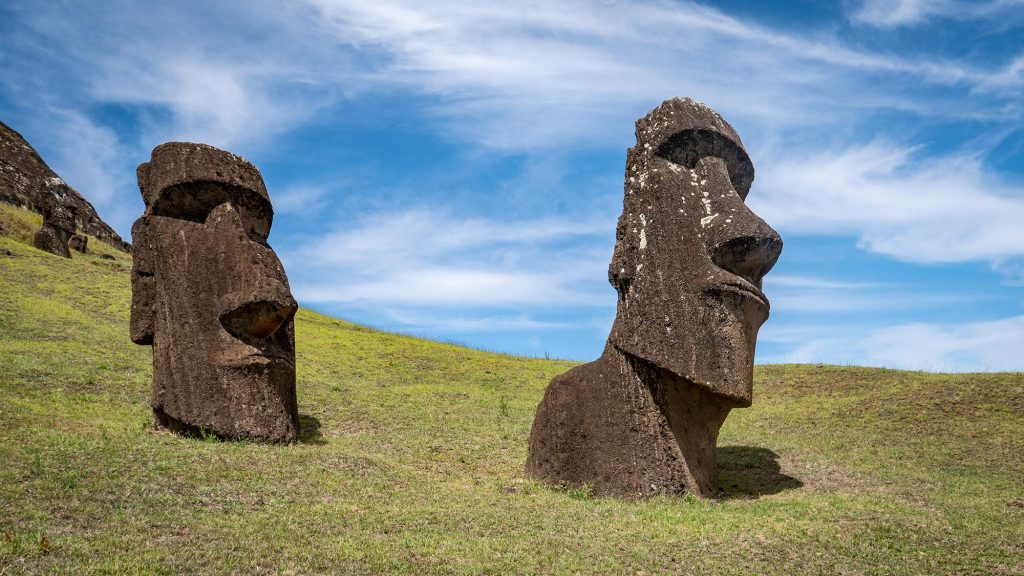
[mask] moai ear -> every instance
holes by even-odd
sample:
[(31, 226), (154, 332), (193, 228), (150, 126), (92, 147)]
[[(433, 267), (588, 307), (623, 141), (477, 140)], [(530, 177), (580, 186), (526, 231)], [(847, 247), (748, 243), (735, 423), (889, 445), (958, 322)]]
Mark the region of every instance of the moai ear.
[(153, 258), (153, 246), (151, 241), (150, 224), (147, 215), (136, 220), (132, 228), (133, 245), (132, 249), (133, 263), (131, 275), (132, 297), (130, 312), (130, 338), (134, 343), (142, 345), (152, 345), (154, 332), (155, 310), (155, 284)]

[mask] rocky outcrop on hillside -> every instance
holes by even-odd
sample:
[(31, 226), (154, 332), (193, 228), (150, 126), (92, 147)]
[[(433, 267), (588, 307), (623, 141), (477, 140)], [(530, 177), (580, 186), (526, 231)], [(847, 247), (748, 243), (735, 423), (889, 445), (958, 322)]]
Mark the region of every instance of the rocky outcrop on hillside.
[(94, 207), (77, 191), (66, 184), (42, 159), (32, 146), (17, 132), (0, 121), (0, 201), (29, 209), (39, 213), (44, 213), (56, 206), (61, 207), (74, 214), (77, 225), (87, 234), (94, 236), (123, 251), (130, 251), (131, 246), (98, 216)]

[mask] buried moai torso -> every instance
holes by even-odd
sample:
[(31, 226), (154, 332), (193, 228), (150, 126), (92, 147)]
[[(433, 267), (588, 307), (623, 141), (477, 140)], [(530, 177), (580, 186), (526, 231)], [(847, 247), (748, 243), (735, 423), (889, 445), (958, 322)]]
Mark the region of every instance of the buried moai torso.
[(731, 408), (750, 406), (756, 334), (768, 316), (768, 303), (760, 289), (762, 277), (772, 268), (782, 249), (781, 237), (743, 203), (755, 173), (737, 134), (715, 111), (689, 99), (670, 99), (636, 122), (637, 143), (627, 154), (624, 209), (618, 223), (615, 248), (608, 279), (618, 292), (617, 316), (602, 357), (554, 378), (540, 403), (532, 429), (526, 471), (533, 478), (570, 485), (591, 485), (596, 493), (631, 497), (687, 492), (710, 498), (719, 492), (714, 458), (718, 432)]
[(297, 305), (291, 296), (284, 268), (266, 241), (272, 221), (272, 207), (261, 176), (253, 164), (230, 153), (202, 144), (168, 143), (154, 148), (151, 161), (138, 167), (138, 181), (147, 209), (133, 226), (131, 337), (134, 342), (153, 346), (153, 408), (159, 426), (186, 433), (206, 432), (229, 438), (247, 438), (275, 442), (290, 442), (298, 436), (293, 318)]
[(69, 248), (84, 254), (87, 252), (88, 238), (87, 236), (80, 234), (76, 234), (71, 236), (68, 243)]

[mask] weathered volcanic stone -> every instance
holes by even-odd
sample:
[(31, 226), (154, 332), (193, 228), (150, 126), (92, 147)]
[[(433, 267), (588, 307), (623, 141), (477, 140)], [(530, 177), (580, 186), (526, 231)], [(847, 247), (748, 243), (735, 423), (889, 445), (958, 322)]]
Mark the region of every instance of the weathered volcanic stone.
[(60, 208), (73, 208), (76, 212), (77, 223), (85, 233), (93, 236), (123, 251), (128, 252), (132, 249), (115, 231), (100, 218), (91, 204), (74, 189), (66, 184), (42, 159), (29, 143), (17, 132), (0, 121), (0, 201), (29, 209), (39, 213)]
[(274, 213), (260, 171), (245, 159), (203, 144), (173, 142), (154, 148), (151, 161), (138, 167), (138, 181), (147, 210), (133, 225), (132, 297), (130, 335), (134, 343), (153, 346), (153, 389), (151, 401), (158, 425), (182, 433), (209, 432), (225, 438), (244, 438), (273, 442), (291, 442), (299, 431), (296, 395), (293, 315), (298, 307), (291, 294), (283, 267), (267, 241)]
[(38, 249), (67, 258), (71, 257), (68, 244), (70, 238), (75, 234), (75, 222), (76, 208), (60, 200), (66, 195), (68, 188), (62, 181), (56, 179), (50, 182), (50, 187), (54, 189), (51, 193), (50, 200), (43, 208), (43, 222), (39, 231), (34, 235), (33, 244)]
[(689, 99), (670, 99), (636, 122), (636, 145), (627, 152), (624, 209), (618, 224), (609, 280), (618, 293), (617, 316), (602, 357), (554, 378), (538, 408), (531, 433), (526, 474), (535, 479), (575, 486), (590, 484), (597, 494), (636, 497), (687, 492), (702, 497), (715, 497), (719, 491), (715, 464), (717, 433), (731, 409), (751, 405), (754, 350), (758, 329), (768, 317), (769, 304), (761, 290), (761, 278), (774, 266), (783, 246), (779, 235), (743, 203), (754, 177), (753, 167), (736, 132), (714, 110)]
[(88, 237), (84, 235), (76, 234), (71, 237), (68, 243), (68, 247), (72, 250), (74, 250), (84, 254), (87, 252)]

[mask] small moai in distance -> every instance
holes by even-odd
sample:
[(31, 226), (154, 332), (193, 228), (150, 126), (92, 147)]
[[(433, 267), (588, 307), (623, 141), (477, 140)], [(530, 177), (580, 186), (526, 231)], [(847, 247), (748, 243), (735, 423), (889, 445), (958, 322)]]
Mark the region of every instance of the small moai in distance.
[(67, 246), (72, 250), (74, 250), (84, 254), (87, 250), (88, 236), (81, 234), (74, 234), (70, 239)]
[(64, 204), (59, 200), (66, 194), (65, 189), (67, 185), (55, 177), (46, 183), (49, 188), (48, 205), (43, 208), (43, 223), (40, 229), (34, 236), (33, 243), (34, 247), (56, 255), (71, 258), (68, 244), (69, 240), (75, 233), (76, 226), (75, 222), (77, 214), (74, 206)]
[(133, 255), (130, 336), (134, 343), (153, 346), (153, 385), (151, 401), (157, 426), (185, 434), (211, 433), (220, 437), (284, 443), (296, 440), (299, 430), (295, 380), (294, 315), (297, 309), (283, 266), (267, 242), (274, 213), (262, 176), (253, 164), (234, 154), (203, 144), (172, 142), (154, 148), (150, 162), (140, 165), (136, 172), (146, 211), (133, 225)]
[(687, 492), (699, 497), (716, 497), (720, 492), (716, 469), (717, 434), (731, 409), (751, 406), (756, 332), (769, 316), (769, 304), (761, 289), (761, 280), (781, 255), (782, 238), (743, 203), (754, 178), (754, 168), (735, 130), (713, 110), (693, 100), (676, 98), (665, 101), (636, 122), (636, 145), (627, 152), (624, 207), (617, 226), (615, 247), (608, 278), (618, 293), (617, 314), (602, 357), (553, 378), (539, 406), (532, 428), (525, 472), (530, 478), (572, 486), (591, 485), (596, 494), (635, 498)]

